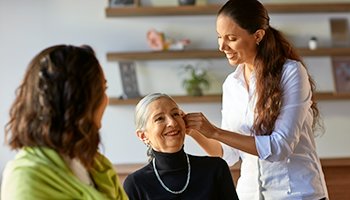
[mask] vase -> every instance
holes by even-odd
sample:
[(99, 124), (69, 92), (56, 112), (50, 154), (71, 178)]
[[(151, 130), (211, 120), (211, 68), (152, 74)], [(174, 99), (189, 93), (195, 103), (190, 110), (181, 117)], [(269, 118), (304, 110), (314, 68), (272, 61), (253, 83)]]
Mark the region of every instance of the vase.
[(202, 89), (198, 86), (190, 86), (192, 87), (187, 87), (187, 88), (186, 90), (188, 95), (191, 96), (202, 96), (203, 94), (203, 93)]
[(178, 2), (177, 1), (179, 0), (152, 0), (150, 1), (151, 5), (152, 6), (156, 7), (169, 6), (178, 6)]
[(196, 1), (197, 0), (178, 0), (179, 5), (195, 5)]

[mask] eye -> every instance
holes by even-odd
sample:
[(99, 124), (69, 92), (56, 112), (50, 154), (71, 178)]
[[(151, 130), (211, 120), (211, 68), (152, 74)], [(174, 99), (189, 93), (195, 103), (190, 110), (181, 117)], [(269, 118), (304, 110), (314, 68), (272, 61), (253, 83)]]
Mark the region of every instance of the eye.
[(155, 120), (155, 122), (160, 122), (164, 120), (164, 117), (157, 117)]
[(228, 40), (231, 41), (236, 41), (238, 39), (235, 37), (228, 37)]
[(173, 115), (175, 117), (181, 116), (180, 112), (174, 112)]

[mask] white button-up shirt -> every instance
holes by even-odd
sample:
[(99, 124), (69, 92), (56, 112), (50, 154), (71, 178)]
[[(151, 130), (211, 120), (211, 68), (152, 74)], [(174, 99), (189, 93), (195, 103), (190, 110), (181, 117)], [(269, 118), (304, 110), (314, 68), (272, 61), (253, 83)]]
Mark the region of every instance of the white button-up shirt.
[[(271, 135), (265, 136), (255, 136), (256, 146), (259, 156), (255, 156), (235, 149), (222, 143), (223, 151), (223, 157), (229, 165), (232, 165), (240, 159), (242, 160), (241, 167), (241, 175), (237, 184), (237, 191), (238, 195), (241, 200), (256, 200), (260, 199), (269, 200), (280, 200), (293, 199), (314, 200), (323, 198), (328, 196), (326, 185), (319, 159), (317, 155), (312, 127), (313, 119), (311, 104), (311, 90), (306, 69), (298, 62), (289, 59), (283, 66), (283, 73), (281, 82), (283, 91), (283, 95), (282, 108), (280, 114), (275, 123), (275, 127)], [(256, 85), (256, 81), (254, 72), (250, 79), (249, 92), (247, 89), (244, 77), (244, 65), (239, 65), (234, 72), (227, 77), (223, 85), (222, 122), (221, 128), (234, 132), (246, 135), (251, 135), (251, 129), (254, 119), (254, 111), (257, 98), (255, 91)]]

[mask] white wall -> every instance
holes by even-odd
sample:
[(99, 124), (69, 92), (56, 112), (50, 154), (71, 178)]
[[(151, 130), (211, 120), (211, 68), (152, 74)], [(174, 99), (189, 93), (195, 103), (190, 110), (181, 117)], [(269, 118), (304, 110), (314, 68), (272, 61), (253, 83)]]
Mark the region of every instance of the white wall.
[[(20, 83), (27, 65), (31, 58), (42, 49), (52, 45), (61, 43), (78, 45), (89, 44), (95, 49), (106, 74), (109, 86), (108, 94), (115, 97), (121, 95), (121, 85), (117, 63), (106, 61), (106, 53), (110, 51), (120, 51), (149, 50), (145, 38), (147, 30), (153, 27), (175, 38), (182, 38), (186, 37), (192, 40), (192, 48), (217, 48), (214, 16), (170, 17), (106, 18), (104, 11), (108, 1), (94, 0), (0, 0), (0, 128), (0, 172), (6, 163), (15, 154), (4, 145), (4, 133), (3, 129), (8, 119), (8, 111), (14, 98), (15, 89)], [(146, 158), (144, 145), (137, 139), (134, 133), (133, 114), (134, 106), (109, 106), (105, 113), (101, 132), (103, 143), (103, 152), (115, 163), (130, 163), (145, 162)], [(209, 61), (198, 60), (139, 62), (137, 67), (141, 94), (158, 91), (170, 94), (184, 94), (179, 78), (179, 66), (190, 63), (207, 65), (212, 74), (213, 87), (208, 93), (219, 93), (224, 76), (233, 70), (224, 59)], [(323, 101), (319, 103), (325, 123), (326, 133), (317, 139), (318, 150), (321, 157), (341, 157), (350, 156), (350, 148), (348, 143), (350, 136), (346, 130), (350, 130), (350, 100), (344, 101)], [(304, 45), (303, 41), (307, 41), (310, 35), (317, 35), (325, 44), (329, 38), (328, 18), (335, 15), (349, 18), (349, 13), (342, 14), (312, 15), (272, 15), (271, 24), (289, 32), (295, 43)], [(328, 91), (334, 88), (330, 67), (330, 59), (326, 57), (321, 59), (309, 58), (305, 60), (310, 66), (310, 70), (317, 82), (320, 90)], [(220, 103), (209, 103), (207, 104), (179, 104), (186, 111), (203, 111), (215, 125), (220, 125)], [(205, 154), (191, 139), (187, 139), (186, 144), (187, 151), (194, 154)], [(291, 18), (296, 16), (296, 20)]]

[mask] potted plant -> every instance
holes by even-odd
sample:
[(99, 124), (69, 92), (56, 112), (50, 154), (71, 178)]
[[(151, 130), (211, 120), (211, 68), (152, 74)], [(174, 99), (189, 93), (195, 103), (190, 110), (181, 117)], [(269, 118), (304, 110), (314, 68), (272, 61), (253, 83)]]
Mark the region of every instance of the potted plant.
[(210, 85), (210, 83), (208, 79), (207, 71), (203, 69), (190, 65), (186, 65), (184, 68), (185, 72), (189, 72), (189, 74), (188, 78), (184, 79), (183, 82), (183, 86), (186, 90), (187, 94), (191, 96), (202, 96), (203, 94), (203, 90), (209, 89)]

